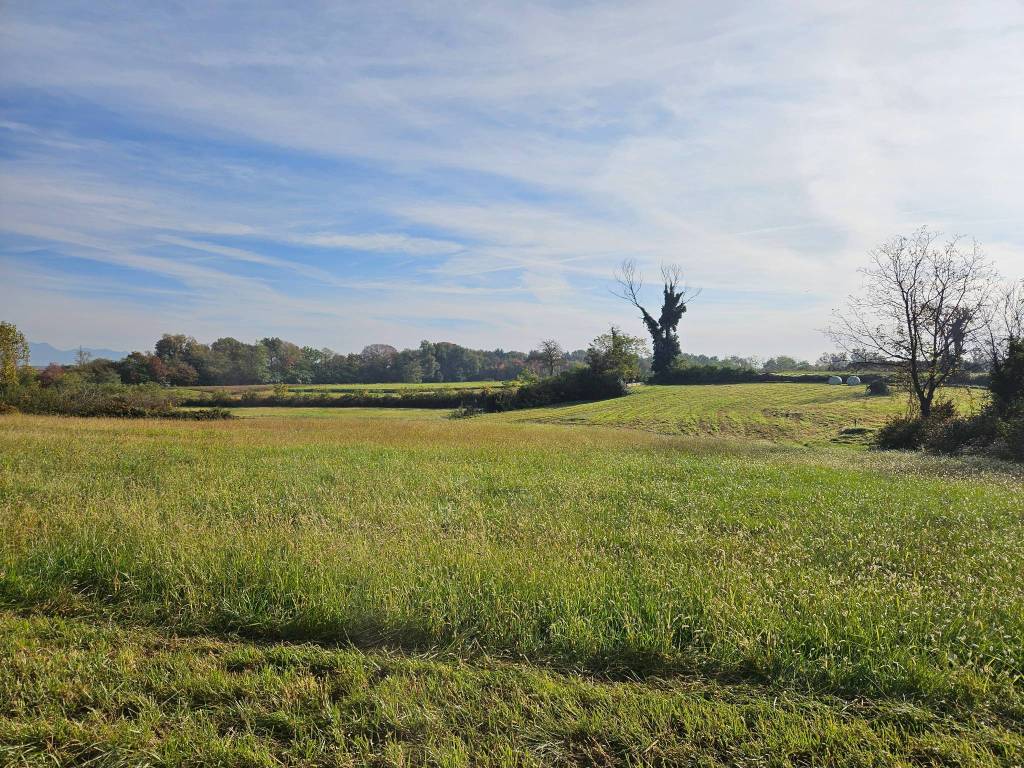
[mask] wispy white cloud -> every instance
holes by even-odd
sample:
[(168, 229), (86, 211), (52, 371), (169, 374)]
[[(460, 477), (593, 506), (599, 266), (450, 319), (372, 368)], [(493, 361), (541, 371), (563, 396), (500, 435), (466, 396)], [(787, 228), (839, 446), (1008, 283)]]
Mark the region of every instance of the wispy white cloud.
[(288, 242), (326, 248), (336, 248), (366, 251), (396, 253), (414, 255), (441, 255), (461, 251), (465, 247), (455, 242), (408, 236), (400, 234), (344, 234), (322, 232), (302, 235), (289, 235), (283, 238)]
[[(1024, 274), (1024, 220), (1020, 217), (1024, 121), (1024, 6), (1010, 0), (915, 3), (682, 3), (654, 0), (636, 3), (315, 5), (302, 15), (276, 4), (186, 7), (27, 4), (0, 9), (0, 84), (10, 108), (0, 112), (0, 213), (7, 263), (25, 265), (24, 239), (45, 246), (49, 270), (72, 270), (53, 255), (115, 267), (172, 281), (188, 313), (160, 306), (168, 323), (196, 333), (243, 335), (238, 326), (294, 331), (298, 340), (349, 348), (380, 339), (402, 344), (442, 332), (464, 342), (523, 348), (558, 327), (568, 345), (582, 344), (608, 322), (635, 322), (606, 292), (611, 270), (624, 257), (637, 258), (653, 275), (660, 260), (679, 260), (706, 294), (685, 320), (687, 347), (702, 351), (812, 354), (826, 343), (817, 332), (833, 302), (852, 287), (865, 250), (882, 238), (927, 223), (946, 232), (974, 234), (1010, 274)], [(62, 305), (52, 283), (33, 305), (17, 304), (30, 333), (45, 313), (78, 312), (85, 299)], [(90, 342), (118, 346), (137, 324), (118, 323)], [(35, 291), (23, 273), (17, 288), (5, 280), (1, 293)], [(91, 314), (107, 311), (98, 298)]]

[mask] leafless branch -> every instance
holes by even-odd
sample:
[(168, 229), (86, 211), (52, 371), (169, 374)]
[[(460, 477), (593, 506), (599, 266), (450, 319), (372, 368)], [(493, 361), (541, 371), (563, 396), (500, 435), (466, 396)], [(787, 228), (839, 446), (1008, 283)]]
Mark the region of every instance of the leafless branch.
[(619, 287), (613, 294), (629, 302), (639, 309), (643, 310), (638, 297), (643, 287), (643, 275), (639, 273), (635, 260), (627, 259), (622, 262), (619, 269), (615, 274), (615, 280)]
[(908, 237), (896, 237), (870, 252), (871, 265), (862, 271), (863, 285), (860, 295), (849, 297), (845, 309), (834, 313), (834, 321), (827, 333), (845, 350), (866, 349), (882, 363), (897, 364), (905, 374), (925, 416), (929, 412), (935, 391), (959, 370), (966, 351), (982, 337), (993, 315), (991, 309), (996, 273), (976, 242), (955, 236), (938, 247), (939, 235), (923, 228)]

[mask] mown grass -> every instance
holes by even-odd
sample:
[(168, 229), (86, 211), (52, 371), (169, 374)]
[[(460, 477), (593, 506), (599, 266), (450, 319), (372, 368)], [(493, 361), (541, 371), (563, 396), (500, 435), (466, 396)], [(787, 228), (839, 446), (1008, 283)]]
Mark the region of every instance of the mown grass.
[(1024, 472), (992, 462), (660, 435), (641, 431), (511, 422), (505, 416), (452, 421), (437, 413), (328, 409), (330, 418), (299, 416), (294, 409), (251, 409), (263, 417), (214, 424), (18, 416), (0, 418), (0, 690), (0, 763), (95, 764), (360, 765), (927, 764), (1020, 765), (1024, 734)]
[[(853, 428), (876, 429), (892, 416), (907, 412), (909, 402), (906, 393), (880, 397), (866, 395), (865, 387), (821, 384), (754, 383), (722, 385), (638, 386), (628, 397), (598, 402), (552, 407), (513, 415), (507, 418), (542, 422), (627, 427), (674, 435), (715, 435), (792, 442), (821, 442), (839, 439), (842, 430)], [(988, 396), (983, 390), (952, 388), (941, 393), (939, 397), (951, 400), (962, 410), (970, 412), (979, 409)]]
[(175, 637), (164, 631), (124, 627), (102, 621), (0, 613), (0, 744), (0, 763), (15, 765), (365, 766), (818, 765), (826, 766), (929, 765), (996, 766), (1024, 761), (1024, 740), (1018, 726), (966, 712), (958, 721), (903, 701), (847, 700), (703, 678), (676, 678), (642, 682), (603, 681), (528, 665), (484, 659), (470, 664), (448, 655), (429, 657), (283, 643), (261, 644), (207, 637)]

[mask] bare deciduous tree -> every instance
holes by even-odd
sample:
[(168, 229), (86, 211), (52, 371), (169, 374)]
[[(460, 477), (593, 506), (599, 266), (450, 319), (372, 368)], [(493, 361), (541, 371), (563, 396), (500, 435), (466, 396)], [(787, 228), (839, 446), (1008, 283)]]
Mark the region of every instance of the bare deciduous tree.
[(675, 264), (663, 265), (661, 271), (663, 286), (663, 302), (659, 317), (655, 319), (640, 303), (639, 296), (643, 286), (643, 279), (634, 260), (625, 260), (615, 277), (620, 289), (615, 295), (628, 301), (639, 310), (652, 340), (653, 352), (652, 371), (657, 374), (668, 370), (681, 352), (676, 328), (687, 309), (687, 304), (699, 294), (699, 290), (690, 289), (685, 285), (681, 267)]
[(936, 391), (960, 369), (966, 350), (980, 340), (985, 329), (996, 273), (976, 242), (957, 237), (940, 244), (938, 234), (922, 228), (908, 237), (900, 236), (880, 245), (870, 253), (872, 265), (862, 270), (864, 281), (862, 295), (850, 297), (845, 312), (835, 312), (835, 320), (827, 332), (843, 349), (864, 348), (873, 356), (873, 361), (891, 366), (904, 375), (923, 417), (930, 416)]
[(995, 292), (995, 297), (985, 309), (984, 324), (985, 331), (983, 335), (980, 353), (993, 365), (997, 365), (1005, 355), (1010, 342), (1016, 340), (1024, 340), (1024, 280), (1004, 284)]
[(564, 358), (565, 353), (563, 349), (557, 341), (553, 339), (541, 340), (539, 347), (540, 358), (542, 362), (547, 368), (549, 377), (553, 375), (555, 368)]

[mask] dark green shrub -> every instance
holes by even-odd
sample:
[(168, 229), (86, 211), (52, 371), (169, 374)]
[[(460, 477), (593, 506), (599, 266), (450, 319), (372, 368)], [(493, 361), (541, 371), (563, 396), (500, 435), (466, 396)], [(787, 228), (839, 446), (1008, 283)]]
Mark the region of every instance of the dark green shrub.
[(628, 393), (628, 386), (617, 372), (596, 373), (588, 367), (582, 367), (517, 388), (504, 388), (496, 392), (482, 394), (480, 406), (490, 411), (501, 411), (544, 406), (559, 403), (604, 400), (622, 396)]
[[(608, 332), (595, 338), (586, 352), (586, 367), (593, 374), (611, 374), (626, 381), (638, 381), (641, 377), (641, 358), (646, 348), (646, 342), (641, 338), (632, 336), (623, 332), (613, 325)], [(655, 361), (659, 356), (659, 350), (655, 349)], [(676, 354), (678, 354), (678, 342), (676, 341)]]
[(181, 411), (176, 408), (177, 398), (175, 394), (157, 385), (90, 384), (79, 381), (67, 385), (63, 384), (47, 387), (35, 385), (10, 388), (5, 392), (0, 407), (32, 414), (89, 417), (140, 418), (161, 418), (187, 420), (218, 420), (234, 418), (233, 414), (222, 408), (208, 408), (192, 411)]
[(174, 399), (167, 391), (152, 385), (127, 386), (119, 384), (93, 384), (80, 382), (43, 388), (37, 385), (14, 387), (5, 394), (5, 401), (24, 413), (81, 416), (102, 416), (135, 418), (157, 415), (170, 412), (174, 406)]
[(173, 410), (158, 417), (179, 420), (207, 421), (228, 420), (237, 418), (236, 415), (229, 410), (224, 408), (205, 408), (193, 410)]
[(483, 409), (475, 405), (468, 405), (464, 406), (461, 406), (453, 410), (449, 415), (449, 419), (462, 419), (471, 418), (486, 413)]
[(891, 389), (888, 383), (883, 379), (878, 379), (867, 384), (867, 394), (874, 396), (885, 396), (891, 394)]
[(915, 450), (921, 447), (922, 442), (924, 422), (918, 417), (907, 417), (893, 417), (882, 426), (875, 434), (874, 443), (877, 447), (888, 450)]
[(1001, 420), (998, 429), (998, 440), (996, 446), (998, 453), (1004, 458), (1024, 463), (1024, 412)]
[(987, 410), (974, 416), (966, 417), (955, 416), (936, 419), (934, 415), (925, 422), (922, 433), (922, 446), (930, 452), (951, 455), (956, 455), (973, 448), (982, 448), (992, 443), (998, 433), (999, 427), (998, 420), (993, 412)]
[(1024, 339), (1010, 339), (1007, 346), (1006, 354), (994, 363), (990, 374), (989, 387), (992, 394), (993, 404), (1000, 414), (1006, 414), (1020, 407), (1024, 407)]

